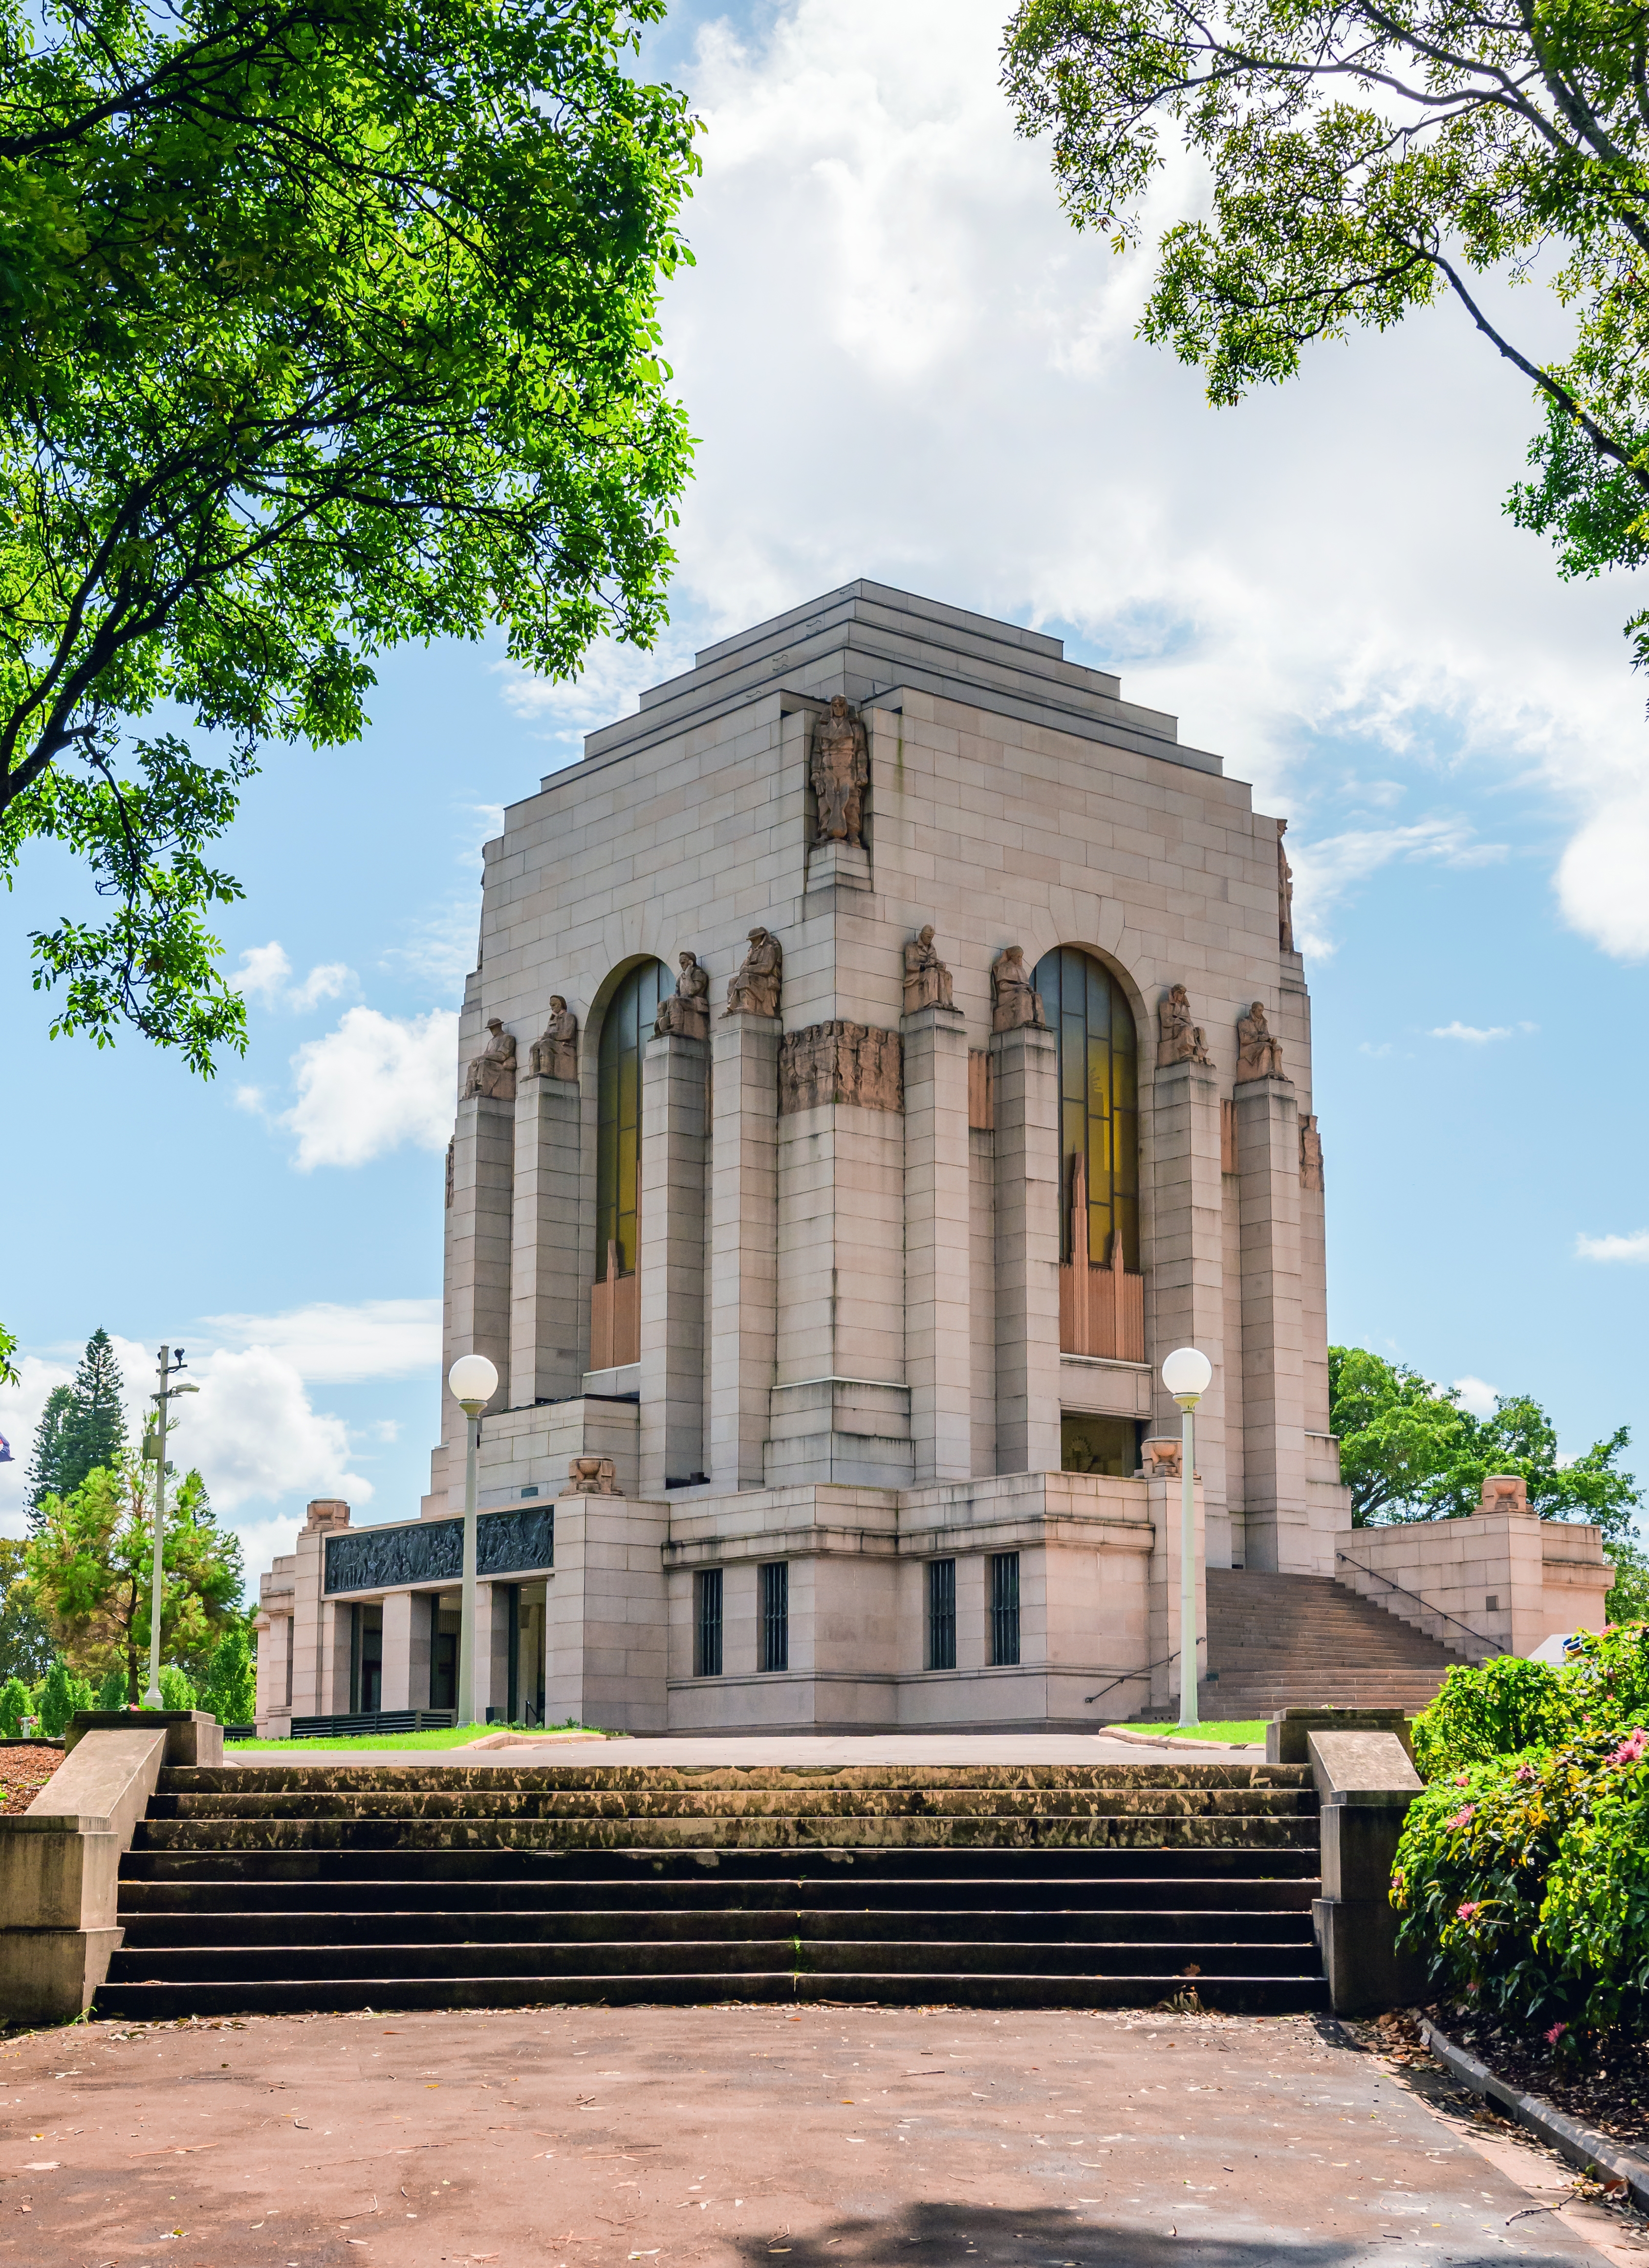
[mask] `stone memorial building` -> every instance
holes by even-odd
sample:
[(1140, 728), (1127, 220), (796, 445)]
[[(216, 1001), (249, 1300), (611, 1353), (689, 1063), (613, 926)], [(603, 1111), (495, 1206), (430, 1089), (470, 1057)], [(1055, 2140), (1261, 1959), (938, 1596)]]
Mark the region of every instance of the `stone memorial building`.
[[(1167, 1702), (1177, 1689), (1178, 1414), (1156, 1377), (1165, 1352), (1194, 1343), (1214, 1366), (1199, 1417), (1197, 1502), (1207, 1566), (1332, 1576), (1351, 1512), (1329, 1427), (1322, 1150), (1312, 1100), (1310, 1002), (1292, 932), (1284, 828), (1165, 715), (1126, 702), (1115, 675), (1065, 661), (1059, 640), (862, 581), (713, 645), (510, 810), (487, 854), (480, 954), (466, 991), (445, 1177), (445, 1367), (474, 1349), (500, 1373), (481, 1446), (477, 1712), (648, 1730), (1082, 1727)], [(260, 1720), (453, 1702), (465, 1419), (450, 1397), (418, 1518), (362, 1528), (326, 1503), (264, 1586)]]

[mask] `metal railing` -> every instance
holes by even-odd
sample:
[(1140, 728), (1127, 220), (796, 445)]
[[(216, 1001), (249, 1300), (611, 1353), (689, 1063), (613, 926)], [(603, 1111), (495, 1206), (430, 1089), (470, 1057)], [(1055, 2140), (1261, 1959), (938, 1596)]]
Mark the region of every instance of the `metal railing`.
[(1389, 1588), (1417, 1605), (1427, 1614), (1451, 1624), (1468, 1636), (1475, 1647), (1492, 1649), (1496, 1641), (1473, 1630), (1470, 1625), (1400, 1584), (1379, 1570), (1351, 1558), (1350, 1555), (1336, 1550), (1336, 1559), (1387, 1584)]

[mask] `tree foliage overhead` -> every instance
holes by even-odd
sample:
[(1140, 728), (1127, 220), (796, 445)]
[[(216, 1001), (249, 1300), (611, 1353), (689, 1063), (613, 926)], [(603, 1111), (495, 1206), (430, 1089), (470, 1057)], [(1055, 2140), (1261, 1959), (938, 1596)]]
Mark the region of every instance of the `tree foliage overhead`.
[(1441, 1389), (1416, 1371), (1359, 1348), (1329, 1348), (1331, 1428), (1340, 1438), (1342, 1475), (1352, 1491), (1354, 1525), (1469, 1515), (1481, 1501), (1483, 1480), (1491, 1474), (1522, 1476), (1530, 1510), (1543, 1518), (1591, 1521), (1602, 1528), (1607, 1549), (1633, 1557), (1638, 1494), (1635, 1477), (1618, 1466), (1631, 1438), (1625, 1426), (1570, 1461), (1560, 1462), (1556, 1430), (1541, 1405), (1529, 1395), (1497, 1396), (1494, 1413), (1480, 1420), (1461, 1406), (1457, 1388)]
[[(544, 674), (567, 674), (600, 631), (647, 644), (659, 626), (689, 443), (659, 352), (658, 286), (685, 254), (674, 221), (697, 163), (683, 97), (629, 75), (641, 26), (661, 17), (665, 0), (0, 0), (0, 875), (33, 839), (60, 843), (90, 868), (104, 908), (34, 935), (36, 987), (61, 986), (53, 1028), (109, 1042), (123, 1019), (210, 1071), (217, 1048), (244, 1043), (244, 1007), (219, 974), (206, 912), (241, 895), (211, 853), (268, 742), (345, 743), (361, 732), (376, 656), (401, 641), (502, 630), (511, 655)], [(205, 762), (172, 726), (191, 718), (219, 751)]]
[[(1168, 229), (1141, 331), (1205, 370), (1211, 400), (1231, 404), (1255, 384), (1292, 377), (1307, 344), (1393, 323), (1452, 291), (1485, 338), (1535, 387), (1546, 420), (1529, 453), (1535, 477), (1512, 490), (1508, 508), (1520, 523), (1553, 538), (1564, 576), (1640, 563), (1649, 545), (1649, 15), (1617, 0), (1232, 0), (1216, 9), (1192, 0), (1022, 0), (1007, 30), (1004, 75), (1023, 131), (1051, 134), (1060, 191), (1077, 225), (1110, 230), (1118, 251), (1141, 235), (1140, 204), (1174, 137), (1206, 160), (1214, 183), (1210, 217)], [(1537, 261), (1574, 319), (1568, 357), (1542, 364), (1484, 307), (1478, 276), (1521, 274)], [(1631, 622), (1638, 663), (1649, 662), (1649, 615)]]

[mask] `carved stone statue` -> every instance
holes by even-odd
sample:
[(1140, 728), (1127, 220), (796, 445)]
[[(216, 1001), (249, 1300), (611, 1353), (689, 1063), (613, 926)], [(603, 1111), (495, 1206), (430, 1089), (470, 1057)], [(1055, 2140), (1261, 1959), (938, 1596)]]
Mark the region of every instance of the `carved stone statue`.
[(578, 1077), (577, 1046), (578, 1022), (576, 1014), (569, 1009), (563, 995), (551, 995), (550, 1012), (544, 1033), (531, 1047), (529, 1057), (530, 1073), (575, 1082)]
[(843, 696), (833, 696), (828, 714), (817, 719), (813, 731), (810, 778), (817, 806), (816, 843), (842, 842), (856, 847), (861, 844), (864, 797), (870, 777), (867, 735), (864, 725)]
[(1023, 948), (1016, 944), (1006, 947), (992, 966), (990, 973), (993, 1016), (992, 1032), (1000, 1033), (1027, 1026), (1046, 1029), (1046, 1017), (1042, 1002), (1024, 964)]
[(1159, 1005), (1159, 1035), (1157, 1064), (1162, 1069), (1184, 1060), (1207, 1065), (1211, 1061), (1203, 1028), (1194, 1025), (1186, 987), (1175, 983)]
[(592, 1455), (578, 1455), (570, 1460), (568, 1493), (603, 1496), (621, 1495), (616, 1484), (615, 1462), (611, 1458)]
[(1305, 1191), (1321, 1193), (1324, 1188), (1322, 1147), (1315, 1115), (1305, 1115), (1299, 1122), (1300, 1185)]
[(489, 1019), (488, 1028), (490, 1036), (482, 1052), (469, 1062), (463, 1092), (465, 1098), (478, 1096), (508, 1101), (514, 1100), (516, 1072), (516, 1040), (505, 1030), (499, 1018)]
[(655, 1020), (655, 1036), (677, 1035), (702, 1039), (708, 1038), (710, 975), (690, 950), (679, 954), (680, 972), (673, 995), (660, 1003)]
[(725, 1015), (745, 1013), (777, 1018), (779, 1014), (783, 958), (781, 942), (765, 928), (759, 926), (749, 932), (747, 949), (743, 963), (730, 983)]
[(1527, 1480), (1521, 1476), (1488, 1475), (1482, 1482), (1480, 1503), (1475, 1509), (1480, 1513), (1498, 1512), (1528, 1514)]
[(903, 1010), (908, 1014), (929, 1006), (953, 1006), (952, 974), (937, 954), (934, 928), (930, 924), (923, 927), (917, 938), (908, 941), (903, 949)]
[(1142, 1444), (1142, 1473), (1146, 1479), (1181, 1478), (1182, 1474), (1182, 1441), (1174, 1437), (1147, 1438)]
[(902, 1109), (902, 1052), (900, 1035), (851, 1021), (832, 1020), (784, 1035), (779, 1047), (779, 1112), (785, 1115), (823, 1104), (847, 1103), (894, 1113)]
[(1288, 821), (1281, 818), (1277, 822), (1278, 898), (1278, 919), (1279, 944), (1282, 951), (1292, 952), (1295, 949), (1292, 912), (1292, 869), (1283, 845), (1283, 836), (1286, 831)]
[(1235, 1080), (1240, 1083), (1267, 1077), (1284, 1076), (1281, 1043), (1269, 1030), (1263, 1004), (1256, 999), (1251, 1005), (1249, 1013), (1238, 1021), (1239, 1055)]

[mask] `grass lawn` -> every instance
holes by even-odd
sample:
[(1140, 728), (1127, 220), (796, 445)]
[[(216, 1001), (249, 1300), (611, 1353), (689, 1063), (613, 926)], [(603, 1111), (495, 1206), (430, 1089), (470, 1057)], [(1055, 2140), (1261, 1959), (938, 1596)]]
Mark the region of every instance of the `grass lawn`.
[[(357, 1748), (375, 1751), (394, 1749), (448, 1750), (512, 1727), (497, 1726), (432, 1728), (406, 1734), (322, 1737), (297, 1740), (247, 1740), (225, 1742), (225, 1756), (254, 1750), (307, 1751), (336, 1751)], [(551, 1731), (585, 1730), (602, 1739), (628, 1736), (602, 1734), (598, 1728), (554, 1727)], [(541, 1742), (546, 1755), (552, 1755), (567, 1744), (547, 1739)], [(523, 1736), (538, 1738), (536, 1727), (533, 1734)]]
[(1202, 1723), (1188, 1731), (1176, 1725), (1134, 1725), (1120, 1728), (1137, 1732), (1147, 1732), (1153, 1737), (1197, 1739), (1225, 1742), (1264, 1745), (1268, 1720), (1224, 1720)]

